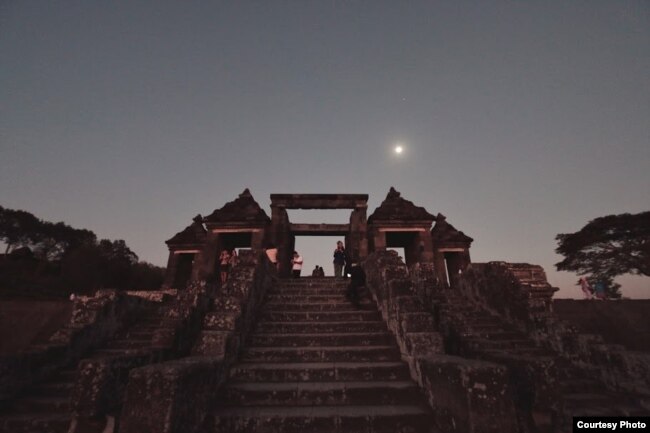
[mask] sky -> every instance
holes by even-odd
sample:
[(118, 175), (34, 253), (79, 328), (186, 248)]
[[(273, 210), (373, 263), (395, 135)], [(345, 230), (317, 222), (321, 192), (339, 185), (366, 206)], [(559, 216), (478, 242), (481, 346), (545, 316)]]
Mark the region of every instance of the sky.
[[(650, 1), (357, 1), (88, 1), (49, 2), (26, 0), (0, 0), (0, 206), (28, 210), (41, 218), (92, 230), (100, 237), (125, 240), (141, 259), (165, 266), (167, 251), (164, 241), (189, 224), (196, 213), (207, 215), (248, 188), (268, 214), (271, 193), (369, 193), (369, 214), (382, 202), (391, 186), (432, 214), (443, 213), (451, 224), (475, 239), (470, 253), (474, 262), (500, 260), (541, 264), (561, 297), (580, 297), (576, 274), (554, 271), (556, 234), (577, 231), (591, 219), (610, 214), (647, 211), (650, 201)], [(297, 238), (307, 272), (318, 262), (330, 274), (334, 238)], [(292, 222), (347, 222), (347, 212), (290, 211)], [(648, 298), (650, 294), (650, 278), (621, 278), (624, 296)], [(405, 149), (400, 156), (391, 151), (398, 141)]]

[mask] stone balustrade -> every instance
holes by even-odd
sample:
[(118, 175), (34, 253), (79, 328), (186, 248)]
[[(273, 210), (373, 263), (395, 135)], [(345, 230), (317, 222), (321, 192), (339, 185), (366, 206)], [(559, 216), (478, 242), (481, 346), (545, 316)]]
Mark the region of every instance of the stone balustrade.
[(203, 422), (216, 392), (227, 377), (228, 369), (237, 358), (243, 341), (250, 331), (255, 321), (255, 315), (267, 289), (272, 285), (276, 270), (263, 252), (241, 251), (239, 264), (232, 272), (227, 283), (216, 295), (213, 306), (204, 318), (203, 327), (189, 356), (179, 360), (165, 362), (135, 369), (130, 372), (120, 423), (120, 433), (139, 433), (145, 431), (161, 433), (191, 433), (196, 431)]

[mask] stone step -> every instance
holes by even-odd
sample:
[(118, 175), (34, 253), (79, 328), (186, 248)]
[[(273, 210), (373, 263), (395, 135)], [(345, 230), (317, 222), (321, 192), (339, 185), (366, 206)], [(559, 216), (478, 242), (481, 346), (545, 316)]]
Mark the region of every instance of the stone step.
[(512, 331), (504, 331), (500, 330), (498, 331), (486, 331), (488, 332), (480, 331), (475, 331), (475, 334), (479, 335), (481, 338), (485, 338), (491, 340), (526, 340), (526, 336), (518, 332)]
[(388, 332), (342, 333), (306, 333), (294, 334), (260, 333), (258, 332), (251, 335), (249, 341), (249, 346), (254, 347), (293, 347), (316, 346), (354, 346), (391, 345), (395, 340)]
[(308, 296), (316, 295), (323, 296), (337, 296), (344, 295), (347, 288), (347, 286), (343, 287), (337, 288), (283, 288), (285, 289), (278, 288), (274, 288), (269, 290), (268, 295), (280, 295), (291, 296), (295, 295)]
[(32, 394), (47, 397), (69, 397), (74, 387), (75, 383), (74, 381), (52, 381), (44, 383), (34, 386)]
[(343, 303), (300, 303), (296, 302), (274, 303), (266, 303), (263, 308), (266, 311), (332, 311), (341, 312), (367, 310), (372, 311), (376, 311), (375, 305), (369, 302), (361, 302), (358, 307), (354, 306), (351, 302), (348, 301)]
[(106, 346), (107, 349), (138, 349), (145, 348), (151, 346), (151, 339), (147, 339), (124, 338), (110, 341)]
[(245, 350), (242, 356), (242, 361), (285, 362), (348, 362), (371, 361), (400, 361), (400, 352), (396, 346), (392, 345), (390, 346), (370, 346), (366, 347), (358, 346), (305, 347), (252, 347)]
[(270, 321), (281, 322), (329, 322), (352, 321), (377, 321), (382, 319), (378, 311), (357, 310), (353, 311), (302, 312), (298, 311), (265, 311), (261, 311), (261, 319)]
[(277, 282), (276, 287), (298, 286), (303, 287), (336, 286), (346, 284), (350, 281), (342, 278), (324, 278), (326, 279), (308, 277), (307, 278), (289, 279), (281, 279)]
[(418, 404), (422, 397), (416, 385), (410, 381), (354, 381), (340, 382), (291, 382), (281, 383), (273, 382), (251, 383), (235, 383), (227, 385), (223, 390), (219, 400), (223, 406), (301, 406), (324, 405), (332, 406), (339, 405), (371, 405)]
[(45, 413), (70, 412), (70, 399), (69, 395), (64, 397), (58, 396), (43, 396), (37, 395), (35, 396), (28, 396), (19, 399), (13, 402), (12, 405), (13, 410), (17, 413)]
[(56, 374), (51, 381), (64, 382), (76, 382), (78, 373), (75, 364), (74, 368), (67, 368), (56, 373)]
[(512, 340), (508, 339), (498, 339), (476, 338), (473, 337), (464, 339), (464, 343), (469, 349), (475, 350), (481, 348), (494, 350), (495, 349), (534, 349), (538, 348), (534, 341), (523, 339), (516, 339)]
[(384, 433), (434, 433), (431, 428), (431, 417), (427, 408), (415, 405), (365, 405), (361, 406), (322, 406), (300, 407), (249, 407), (221, 408), (213, 411), (212, 425), (205, 432), (227, 432), (231, 433), (262, 432), (303, 433), (307, 432), (324, 433)]
[(366, 321), (346, 321), (314, 322), (264, 321), (259, 321), (256, 328), (258, 332), (274, 333), (289, 333), (293, 334), (300, 333), (334, 333), (357, 332), (378, 332), (387, 330), (385, 322), (379, 320), (373, 321), (370, 320)]
[(407, 365), (402, 362), (343, 362), (303, 363), (239, 363), (231, 368), (230, 377), (234, 382), (242, 381), (261, 382), (335, 381), (362, 380), (408, 380), (410, 377)]
[(295, 294), (273, 294), (267, 296), (266, 301), (276, 303), (280, 302), (317, 303), (321, 302), (330, 303), (347, 303), (349, 302), (343, 293), (340, 294), (330, 295)]
[(127, 332), (126, 337), (127, 338), (132, 338), (142, 340), (148, 340), (150, 341), (153, 337), (154, 333), (153, 329), (143, 329), (139, 328), (141, 329), (132, 329)]
[(54, 412), (45, 414), (15, 414), (6, 416), (0, 416), (0, 433), (68, 433), (71, 420), (69, 415), (65, 413)]
[(602, 383), (598, 381), (593, 379), (575, 378), (561, 380), (559, 383), (560, 388), (563, 394), (588, 393), (599, 393), (605, 391), (605, 389)]

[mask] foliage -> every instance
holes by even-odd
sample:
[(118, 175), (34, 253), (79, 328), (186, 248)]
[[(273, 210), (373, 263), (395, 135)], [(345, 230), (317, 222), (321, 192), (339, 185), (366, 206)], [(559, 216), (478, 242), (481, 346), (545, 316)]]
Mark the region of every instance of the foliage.
[(112, 240), (103, 239), (98, 242), (95, 234), (89, 230), (72, 228), (62, 222), (54, 223), (41, 220), (28, 212), (0, 207), (0, 240), (7, 244), (5, 258), (0, 263), (0, 287), (14, 289), (36, 288), (48, 290), (56, 289), (81, 293), (93, 291), (98, 288), (105, 287), (124, 289), (154, 289), (161, 286), (163, 278), (163, 269), (145, 262), (140, 262), (137, 255), (129, 248), (124, 240)]
[(612, 281), (617, 275), (632, 274), (650, 276), (650, 211), (637, 214), (625, 214), (604, 216), (591, 221), (576, 233), (559, 234), (555, 237), (558, 242), (557, 253), (563, 255), (564, 259), (555, 265), (558, 270), (577, 272), (580, 275), (591, 275), (590, 281), (602, 281), (614, 297), (618, 292), (618, 285)]

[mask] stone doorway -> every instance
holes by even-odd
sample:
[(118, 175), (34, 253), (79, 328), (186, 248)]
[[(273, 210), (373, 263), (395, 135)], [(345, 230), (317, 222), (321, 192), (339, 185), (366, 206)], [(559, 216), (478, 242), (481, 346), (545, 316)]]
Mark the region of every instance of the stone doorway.
[[(295, 236), (337, 236), (344, 240), (348, 253), (358, 259), (364, 259), (368, 253), (366, 213), (368, 194), (271, 194), (272, 219), (271, 230), (271, 238), (278, 250), (279, 272), (281, 277), (288, 277), (291, 273), (291, 260), (292, 254), (295, 249)], [(292, 223), (289, 219), (287, 209), (351, 209), (349, 224), (328, 224), (324, 223), (316, 224)], [(326, 269), (326, 264), (322, 264), (323, 268)]]

